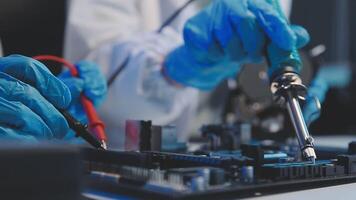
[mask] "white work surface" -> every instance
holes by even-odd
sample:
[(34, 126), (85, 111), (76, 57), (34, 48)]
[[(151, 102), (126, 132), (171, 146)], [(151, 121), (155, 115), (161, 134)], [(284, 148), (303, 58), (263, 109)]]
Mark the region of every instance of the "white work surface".
[[(335, 186), (319, 188), (318, 189), (302, 190), (302, 191), (282, 193), (257, 197), (246, 198), (252, 200), (310, 200), (319, 200), (317, 199), (326, 200), (356, 200), (356, 182), (351, 184), (347, 184)], [(86, 197), (99, 200), (114, 200), (118, 199), (125, 200), (137, 200), (137, 199), (124, 196), (116, 196), (99, 194), (91, 193), (83, 193)]]
[(320, 199), (323, 200), (355, 200), (356, 198), (356, 183), (351, 183), (353, 184), (349, 184), (327, 187), (326, 187), (315, 189), (305, 190), (294, 192), (282, 193), (273, 195), (269, 195), (258, 197), (248, 198), (246, 199), (261, 200), (309, 200), (307, 199), (314, 200)]

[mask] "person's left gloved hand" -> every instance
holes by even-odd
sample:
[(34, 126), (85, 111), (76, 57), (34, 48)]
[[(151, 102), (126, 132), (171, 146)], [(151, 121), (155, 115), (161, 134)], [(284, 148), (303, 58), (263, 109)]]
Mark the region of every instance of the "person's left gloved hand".
[(103, 101), (106, 95), (107, 87), (106, 80), (104, 76), (101, 72), (99, 68), (95, 63), (87, 61), (81, 61), (76, 64), (77, 70), (78, 68), (79, 77), (74, 77), (70, 74), (69, 69), (63, 72), (57, 77), (65, 83), (71, 92), (72, 100), (68, 110), (73, 116), (84, 123), (86, 123), (87, 119), (85, 114), (84, 109), (80, 101), (80, 97), (82, 93), (92, 101), (95, 107), (98, 107)]

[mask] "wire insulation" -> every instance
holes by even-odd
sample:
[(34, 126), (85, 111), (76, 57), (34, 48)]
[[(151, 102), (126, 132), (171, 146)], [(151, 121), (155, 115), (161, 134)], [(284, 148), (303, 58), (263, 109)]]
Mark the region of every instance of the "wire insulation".
[(63, 58), (57, 56), (51, 55), (37, 55), (39, 56), (34, 56), (33, 59), (40, 61), (52, 61), (57, 62), (61, 64), (62, 64), (69, 69), (72, 76), (77, 77), (78, 77), (79, 74), (75, 65), (68, 61)]
[[(100, 141), (105, 142), (107, 141), (107, 137), (105, 132), (104, 130), (105, 126), (103, 122), (99, 117), (92, 102), (83, 94), (81, 94), (81, 102), (84, 109), (87, 117), (89, 121), (89, 128), (95, 133), (97, 137)], [(57, 62), (61, 64), (69, 69), (72, 76), (74, 77), (78, 77), (79, 73), (75, 65), (63, 58), (57, 56), (51, 55), (37, 55), (39, 56), (34, 56), (33, 59), (35, 59), (39, 61), (52, 61)]]

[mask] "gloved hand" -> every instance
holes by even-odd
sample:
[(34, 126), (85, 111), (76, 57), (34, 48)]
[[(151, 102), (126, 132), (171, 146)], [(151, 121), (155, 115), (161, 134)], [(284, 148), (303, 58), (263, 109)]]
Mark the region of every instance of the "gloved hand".
[(64, 71), (58, 76), (60, 80), (62, 80), (67, 86), (71, 92), (72, 100), (68, 109), (69, 112), (77, 119), (85, 123), (87, 123), (86, 113), (85, 115), (84, 109), (80, 101), (80, 97), (81, 93), (82, 93), (91, 100), (96, 107), (100, 105), (100, 104), (104, 99), (106, 95), (107, 89), (106, 79), (99, 69), (99, 68), (95, 63), (87, 61), (81, 61), (76, 64), (77, 69), (80, 77), (74, 77), (70, 74), (69, 70)]
[(71, 95), (69, 89), (58, 79), (41, 63), (30, 58), (18, 55), (7, 56), (0, 58), (0, 138), (11, 140), (34, 141), (43, 139), (62, 138), (66, 135), (69, 130), (68, 124), (63, 116), (59, 113), (55, 107), (63, 109), (67, 107), (71, 101)]
[(305, 104), (303, 108), (303, 116), (308, 126), (317, 119), (319, 118), (320, 114), (320, 107), (316, 99), (318, 99), (320, 103), (324, 103), (325, 99), (327, 93), (330, 88), (342, 88), (347, 86), (350, 82), (352, 78), (352, 73), (349, 67), (337, 66), (330, 66), (326, 67), (322, 67), (317, 73), (314, 79), (311, 83), (308, 90), (308, 95)]
[(217, 0), (188, 21), (185, 25), (184, 30), (184, 38), (185, 44), (179, 47), (169, 54), (166, 59), (164, 65), (164, 73), (171, 79), (183, 85), (195, 87), (201, 89), (209, 90), (215, 87), (223, 80), (230, 77), (235, 78), (242, 64), (262, 61), (267, 39), (270, 40), (279, 47), (286, 50), (290, 50), (295, 47), (300, 48), (304, 46), (309, 40), (309, 36), (306, 30), (299, 26), (291, 26), (286, 23), (284, 19), (280, 17), (277, 11), (265, 0)]

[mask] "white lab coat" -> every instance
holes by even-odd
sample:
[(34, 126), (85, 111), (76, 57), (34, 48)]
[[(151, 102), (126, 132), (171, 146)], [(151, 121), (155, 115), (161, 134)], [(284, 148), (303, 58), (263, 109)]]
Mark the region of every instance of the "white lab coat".
[[(193, 124), (199, 99), (199, 92), (192, 88), (178, 88), (167, 83), (160, 71), (164, 56), (177, 46), (182, 43), (181, 33), (184, 22), (190, 17), (197, 13), (200, 8), (195, 2), (191, 5), (168, 27), (161, 34), (153, 33), (160, 25), (167, 18), (188, 0), (71, 0), (69, 6), (69, 13), (66, 30), (65, 49), (65, 57), (73, 62), (83, 59), (87, 59), (97, 62), (107, 78), (130, 54), (130, 61), (126, 67), (109, 90), (107, 98), (100, 109), (100, 114), (105, 122), (111, 147), (116, 148), (122, 147), (124, 143), (124, 123), (126, 119), (136, 119), (153, 120), (153, 123), (159, 125), (176, 124), (180, 139), (185, 139)], [(282, 0), (283, 6), (289, 13), (288, 5), (289, 0)]]

